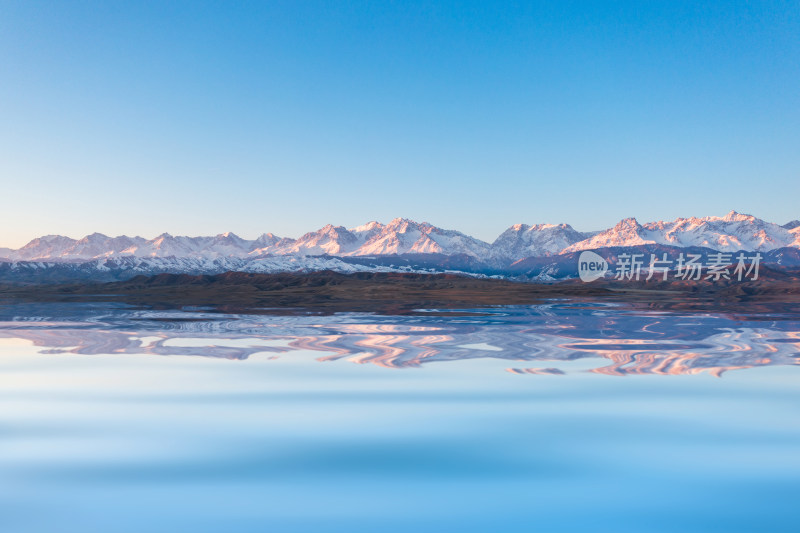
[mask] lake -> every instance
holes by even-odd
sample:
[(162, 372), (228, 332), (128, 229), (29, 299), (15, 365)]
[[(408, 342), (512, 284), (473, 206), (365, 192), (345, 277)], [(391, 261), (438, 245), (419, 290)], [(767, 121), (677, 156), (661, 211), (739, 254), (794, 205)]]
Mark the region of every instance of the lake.
[(207, 309), (161, 311), (106, 304), (5, 304), (0, 312), (0, 532), (408, 531), (633, 532), (795, 532), (800, 484), (800, 316), (791, 311), (753, 314), (655, 312), (599, 302), (553, 301), (544, 305), (422, 312), (402, 317), (347, 313), (328, 315), (223, 314)]

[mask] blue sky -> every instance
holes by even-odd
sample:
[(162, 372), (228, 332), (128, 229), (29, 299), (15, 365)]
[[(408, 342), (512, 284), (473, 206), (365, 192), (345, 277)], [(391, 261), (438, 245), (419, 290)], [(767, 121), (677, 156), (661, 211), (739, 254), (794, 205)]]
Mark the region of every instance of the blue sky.
[(56, 233), (77, 237), (96, 231), (114, 235), (213, 234), (229, 230), (249, 238), (266, 231), (293, 237), (328, 223), (351, 225), (403, 216), (461, 230), (489, 241), (512, 223), (568, 222), (580, 230), (601, 229), (631, 215), (643, 221), (724, 213), (733, 209), (780, 223), (800, 217), (800, 8), (796, 2), (456, 2), (4, 2), (0, 3), (0, 179), (3, 185), (0, 245), (19, 246), (38, 235)]

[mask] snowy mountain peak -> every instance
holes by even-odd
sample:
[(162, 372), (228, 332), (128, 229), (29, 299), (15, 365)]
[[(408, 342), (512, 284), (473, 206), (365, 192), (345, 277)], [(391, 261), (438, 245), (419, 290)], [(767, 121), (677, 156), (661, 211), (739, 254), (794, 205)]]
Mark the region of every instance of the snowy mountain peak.
[(753, 215), (741, 214), (733, 210), (721, 218), (723, 221), (730, 222), (754, 221), (757, 219)]
[(532, 231), (552, 230), (559, 229), (569, 231), (574, 231), (571, 225), (564, 223), (559, 224), (535, 224), (529, 227)]
[(307, 255), (334, 255), (347, 253), (353, 249), (357, 240), (351, 232), (342, 226), (335, 226), (329, 224), (316, 231), (307, 233), (295, 241), (285, 242), (281, 245), (276, 245), (270, 252), (282, 255), (292, 254)]
[[(97, 232), (92, 233), (92, 234), (85, 236), (77, 242), (95, 242), (110, 239), (107, 235)], [(124, 237), (126, 236), (121, 236)]]
[(234, 243), (240, 244), (245, 242), (245, 240), (235, 234), (231, 232), (226, 232), (216, 235), (214, 238), (214, 242)]
[(419, 227), (419, 224), (411, 220), (406, 218), (402, 218), (398, 217), (390, 221), (384, 228), (394, 231), (403, 232), (409, 231), (409, 228)]
[(32, 240), (21, 249), (29, 248), (40, 245), (45, 244), (59, 244), (74, 243), (77, 241), (71, 238), (59, 235), (47, 235)]
[(50, 257), (58, 259), (64, 257), (64, 251), (75, 245), (76, 240), (66, 237), (58, 235), (47, 235), (42, 237), (34, 239), (18, 250), (7, 255), (15, 259), (26, 260), (30, 260), (37, 259), (41, 257)]
[(349, 230), (354, 233), (359, 233), (372, 231), (382, 229), (384, 226), (380, 223), (376, 221), (371, 221), (366, 224), (352, 228)]
[(589, 237), (590, 235), (575, 231), (569, 224), (537, 224), (533, 225), (521, 224), (515, 224), (502, 233), (492, 244), (492, 257), (499, 259), (507, 258), (517, 260), (527, 257), (552, 255), (558, 253), (566, 247)]
[(621, 220), (614, 228), (615, 230), (622, 231), (628, 229), (638, 229), (642, 226), (638, 223), (637, 218), (631, 217)]
[(267, 248), (271, 247), (277, 244), (281, 239), (273, 234), (271, 233), (264, 233), (251, 242), (248, 248), (248, 252), (260, 251)]

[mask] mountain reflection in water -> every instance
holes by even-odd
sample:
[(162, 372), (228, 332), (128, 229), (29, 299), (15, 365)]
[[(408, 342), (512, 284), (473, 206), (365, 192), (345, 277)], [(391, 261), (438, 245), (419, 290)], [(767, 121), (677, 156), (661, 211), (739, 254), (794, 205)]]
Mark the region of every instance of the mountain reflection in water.
[(578, 360), (597, 361), (591, 372), (619, 376), (634, 374), (691, 374), (706, 372), (719, 376), (726, 371), (772, 365), (796, 365), (800, 351), (800, 317), (781, 314), (750, 316), (704, 313), (647, 312), (624, 306), (581, 302), (558, 302), (537, 306), (512, 306), (465, 310), (459, 313), (433, 312), (409, 316), (391, 316), (349, 313), (324, 316), (310, 315), (282, 316), (213, 313), (202, 310), (169, 311), (145, 311), (110, 305), (62, 304), (10, 305), (0, 309), (0, 338), (16, 338), (30, 341), (44, 353), (190, 355), (244, 360), (255, 353), (280, 357), (301, 349), (321, 352), (319, 361), (344, 360), (393, 368), (417, 367), (427, 363), (482, 358), (507, 359), (510, 373), (555, 375), (569, 373), (559, 363)]

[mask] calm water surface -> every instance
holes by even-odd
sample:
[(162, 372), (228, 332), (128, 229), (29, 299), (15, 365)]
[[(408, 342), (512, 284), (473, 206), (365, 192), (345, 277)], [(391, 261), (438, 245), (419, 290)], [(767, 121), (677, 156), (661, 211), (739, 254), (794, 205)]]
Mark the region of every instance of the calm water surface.
[(200, 310), (161, 312), (97, 305), (6, 305), (0, 309), (0, 532), (322, 531), (729, 532), (796, 532), (800, 485), (800, 317), (790, 313), (751, 315), (648, 313), (617, 306), (556, 302), (538, 307), (503, 307), (399, 317), (358, 314), (285, 316), (216, 314)]

